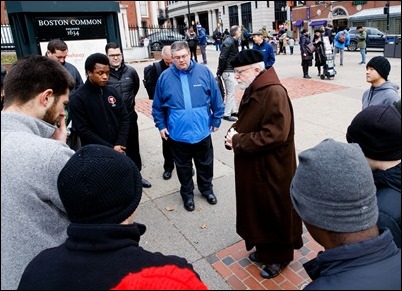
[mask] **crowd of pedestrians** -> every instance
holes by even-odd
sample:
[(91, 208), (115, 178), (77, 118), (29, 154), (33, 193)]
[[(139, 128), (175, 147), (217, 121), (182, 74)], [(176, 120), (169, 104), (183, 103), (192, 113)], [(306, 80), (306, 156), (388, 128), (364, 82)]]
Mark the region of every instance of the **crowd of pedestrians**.
[[(313, 238), (326, 250), (303, 266), (313, 282), (305, 289), (370, 288), (401, 289), (400, 212), (401, 127), (399, 87), (387, 80), (391, 67), (387, 59), (381, 56), (370, 59), (366, 66), (366, 81), (372, 85), (362, 96), (362, 111), (351, 121), (346, 138), (350, 144), (327, 139), (316, 146), (300, 153), (298, 167), (294, 140), (295, 128), (292, 103), (275, 70), (276, 54), (293, 52), (294, 43), (284, 26), (278, 39), (279, 51), (271, 43), (273, 36), (262, 29), (252, 33), (238, 25), (230, 27), (229, 35), (215, 33), (219, 55), (215, 76), (207, 66), (206, 31), (198, 22), (193, 31), (189, 30), (186, 41), (177, 41), (162, 50), (161, 72), (153, 71), (152, 118), (162, 139), (164, 159), (163, 179), (169, 180), (175, 167), (180, 186), (179, 192), (186, 211), (195, 211), (194, 166), (198, 190), (210, 205), (219, 202), (212, 183), (214, 175), (214, 147), (211, 135), (219, 129), (222, 119), (233, 123), (225, 136), (225, 147), (233, 152), (235, 171), (236, 231), (244, 240), (251, 262), (264, 263), (259, 275), (268, 279), (278, 276), (293, 259), (294, 250), (303, 247), (302, 221)], [(123, 52), (117, 43), (107, 43), (104, 53), (92, 53), (85, 61), (86, 82), (82, 81), (73, 66), (65, 61), (67, 48), (62, 41), (49, 42), (47, 56), (28, 56), (17, 61), (5, 76), (1, 131), (2, 135), (2, 178), (2, 289), (80, 289), (145, 288), (148, 276), (158, 276), (154, 289), (167, 288), (207, 289), (207, 284), (184, 258), (149, 252), (139, 246), (139, 238), (145, 231), (145, 226), (134, 221), (134, 212), (139, 206), (143, 189), (152, 186), (141, 174), (142, 163), (135, 100), (141, 83), (135, 67), (125, 64)], [(343, 53), (350, 40), (347, 28), (334, 34), (328, 27), (315, 30), (312, 39), (307, 29), (302, 29), (299, 41), (304, 79), (310, 79), (309, 71), (314, 59), (319, 75), (325, 64), (323, 35), (333, 43), (334, 56), (339, 53), (341, 67), (344, 61)], [(67, 114), (74, 131), (80, 138), (81, 146), (74, 151), (67, 146)], [(216, 75), (224, 80), (226, 96), (222, 96), (215, 79)], [(201, 51), (202, 61), (198, 64), (197, 53), (190, 45), (192, 38)], [(78, 280), (84, 269), (87, 275), (84, 280)], [(98, 270), (114, 270), (106, 276)], [(367, 63), (362, 49), (362, 65)], [(254, 42), (251, 50), (248, 45), (252, 38)], [(241, 93), (240, 105), (235, 99)], [(316, 48), (312, 53), (309, 43)]]

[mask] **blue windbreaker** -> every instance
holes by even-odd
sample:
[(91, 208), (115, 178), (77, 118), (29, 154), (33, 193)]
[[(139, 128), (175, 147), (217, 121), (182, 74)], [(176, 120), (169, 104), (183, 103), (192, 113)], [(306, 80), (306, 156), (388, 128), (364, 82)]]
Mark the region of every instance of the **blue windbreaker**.
[(211, 127), (219, 127), (224, 113), (224, 106), (222, 96), (212, 73), (206, 66), (192, 62), (186, 71), (179, 70), (173, 65), (162, 73), (157, 81), (152, 109), (152, 113), (156, 127), (160, 130), (167, 128), (169, 132), (169, 137), (176, 141), (193, 144), (199, 142), (211, 134)]

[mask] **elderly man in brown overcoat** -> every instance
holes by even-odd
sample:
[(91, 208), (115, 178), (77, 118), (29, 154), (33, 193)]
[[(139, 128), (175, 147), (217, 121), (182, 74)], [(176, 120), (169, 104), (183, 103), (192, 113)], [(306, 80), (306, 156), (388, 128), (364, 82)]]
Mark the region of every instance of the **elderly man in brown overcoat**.
[(232, 61), (236, 78), (238, 82), (238, 89), (245, 90), (239, 107), (238, 120), (229, 130), (225, 138), (225, 145), (227, 149), (232, 149), (234, 153), (237, 215), (236, 222), (237, 233), (245, 240), (247, 250), (256, 249), (249, 256), (251, 261), (264, 263), (261, 276), (265, 278), (272, 278), (278, 275), (293, 259), (294, 249), (302, 248), (302, 223), (300, 218), (293, 207), (290, 196), (290, 185), (296, 169), (296, 157), (294, 139), (294, 122), (293, 109), (286, 90), (282, 85), (273, 67), (266, 70), (264, 64), (262, 54), (256, 50), (245, 50), (238, 53)]

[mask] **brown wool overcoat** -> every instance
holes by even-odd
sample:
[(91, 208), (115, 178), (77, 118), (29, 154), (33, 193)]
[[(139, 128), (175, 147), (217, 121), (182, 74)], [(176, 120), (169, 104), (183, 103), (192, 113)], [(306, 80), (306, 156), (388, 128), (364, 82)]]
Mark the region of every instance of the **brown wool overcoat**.
[(233, 136), (233, 150), (235, 154), (235, 179), (237, 216), (236, 221), (237, 233), (248, 242), (267, 244), (273, 243), (286, 244), (292, 244), (301, 240), (302, 230), (302, 221), (293, 208), (290, 196), (290, 185), (296, 169), (296, 157), (294, 139), (294, 119), (292, 105), (286, 90), (281, 84), (273, 67), (258, 76), (250, 86), (245, 91), (238, 111), (238, 121), (231, 126), (239, 133)]

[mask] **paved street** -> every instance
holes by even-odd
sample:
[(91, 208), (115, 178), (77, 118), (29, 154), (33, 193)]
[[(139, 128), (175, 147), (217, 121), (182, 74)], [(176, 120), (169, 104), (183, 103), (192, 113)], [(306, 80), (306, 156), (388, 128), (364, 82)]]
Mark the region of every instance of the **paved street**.
[[(136, 107), (139, 114), (140, 139), (143, 164), (142, 176), (152, 183), (152, 188), (144, 189), (141, 203), (137, 211), (137, 221), (147, 226), (147, 230), (140, 243), (145, 249), (182, 256), (192, 263), (204, 282), (213, 290), (243, 289), (299, 289), (309, 281), (302, 267), (304, 262), (314, 257), (321, 248), (311, 238), (308, 233), (304, 233), (305, 245), (301, 250), (295, 251), (295, 259), (282, 274), (271, 280), (263, 280), (259, 275), (258, 265), (250, 262), (242, 240), (236, 233), (235, 224), (235, 206), (233, 152), (224, 149), (224, 136), (231, 123), (223, 120), (221, 129), (213, 135), (215, 154), (214, 177), (214, 191), (218, 199), (218, 205), (209, 205), (195, 189), (195, 200), (196, 210), (192, 212), (185, 211), (179, 192), (179, 183), (175, 171), (171, 180), (166, 181), (162, 179), (163, 167), (162, 144), (158, 131), (155, 127), (150, 113), (151, 103), (142, 84), (137, 97)], [(274, 67), (291, 97), (295, 115), (296, 143), (297, 152), (310, 148), (326, 138), (345, 141), (345, 132), (351, 120), (361, 109), (361, 97), (365, 89), (369, 89), (369, 85), (365, 80), (365, 66), (360, 66), (360, 53), (345, 51), (344, 66), (339, 67), (339, 54), (337, 58), (337, 74), (333, 80), (320, 80), (315, 67), (310, 67), (311, 80), (303, 79), (299, 47), (295, 46), (295, 55), (278, 55)], [(389, 59), (392, 67), (389, 79), (401, 87), (401, 59)], [(214, 46), (207, 46), (208, 66), (215, 75), (218, 56)], [(143, 68), (151, 62), (129, 61), (129, 64), (136, 68), (142, 81)], [(374, 56), (383, 54), (379, 51), (368, 51), (367, 62)]]

